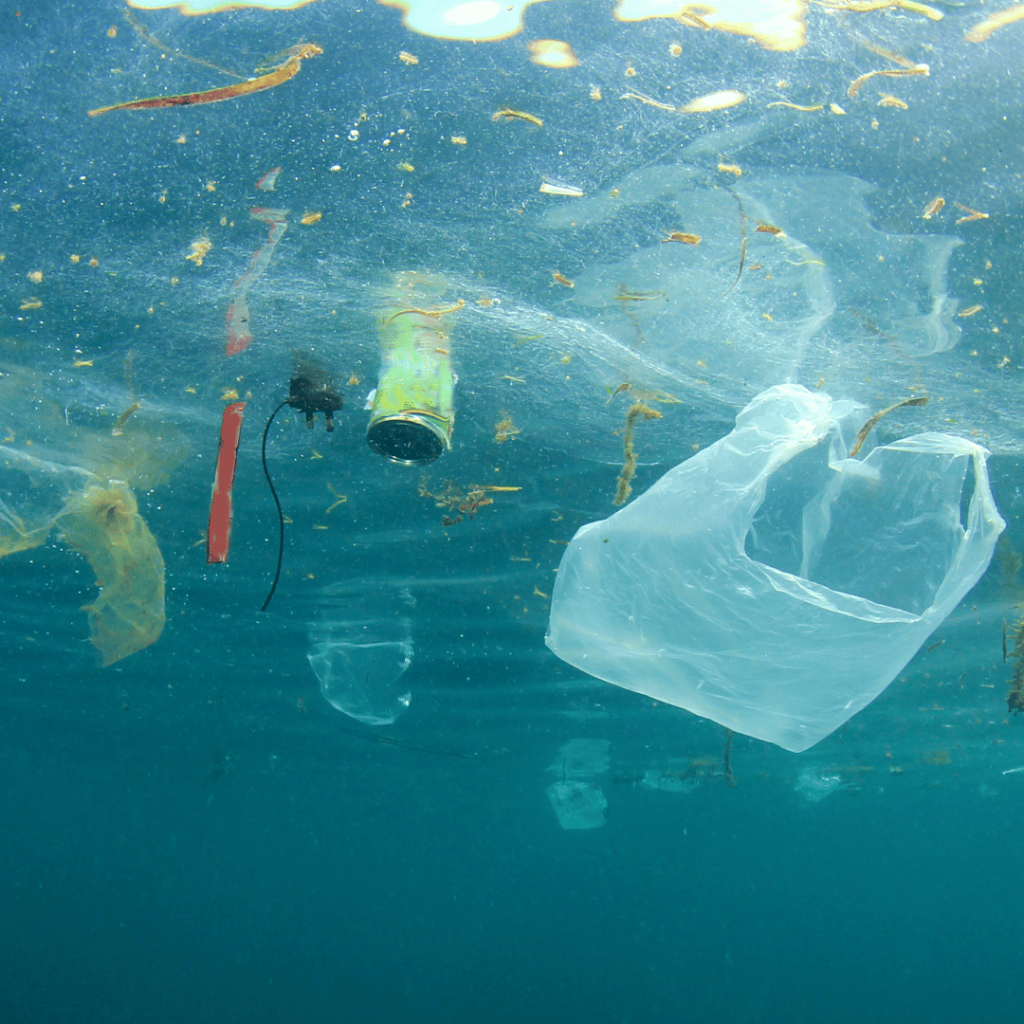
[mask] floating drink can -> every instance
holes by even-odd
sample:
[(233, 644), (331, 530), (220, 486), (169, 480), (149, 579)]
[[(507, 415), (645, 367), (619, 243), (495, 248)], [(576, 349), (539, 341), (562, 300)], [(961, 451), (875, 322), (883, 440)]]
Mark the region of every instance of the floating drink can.
[(395, 463), (414, 465), (432, 462), (450, 447), (454, 420), (453, 396), (454, 378), (451, 366), (449, 334), (445, 328), (446, 314), (462, 307), (436, 308), (420, 303), (424, 296), (405, 290), (401, 300), (411, 300), (408, 305), (393, 301), (377, 315), (381, 349), (380, 378), (372, 404), (366, 439), (372, 449)]

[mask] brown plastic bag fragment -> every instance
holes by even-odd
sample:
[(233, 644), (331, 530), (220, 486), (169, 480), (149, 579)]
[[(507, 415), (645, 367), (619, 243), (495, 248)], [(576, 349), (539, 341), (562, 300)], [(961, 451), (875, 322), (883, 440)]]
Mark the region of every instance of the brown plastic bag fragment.
[(100, 651), (103, 666), (107, 666), (154, 643), (160, 635), (165, 623), (164, 563), (156, 541), (139, 513), (135, 497), (126, 484), (113, 484), (106, 488), (97, 486), (87, 491), (71, 510), (57, 519), (66, 541), (87, 558), (96, 575), (100, 592), (93, 604), (83, 607), (88, 613), (93, 645)]

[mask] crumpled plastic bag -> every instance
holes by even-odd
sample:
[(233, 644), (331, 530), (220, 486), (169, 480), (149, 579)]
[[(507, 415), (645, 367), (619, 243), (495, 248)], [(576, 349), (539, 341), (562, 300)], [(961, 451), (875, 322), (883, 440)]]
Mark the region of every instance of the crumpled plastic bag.
[(165, 565), (156, 541), (139, 512), (133, 492), (125, 482), (105, 481), (81, 467), (53, 463), (6, 446), (0, 446), (0, 557), (42, 545), (55, 528), (60, 529), (67, 543), (86, 557), (95, 574), (100, 591), (93, 603), (82, 608), (88, 613), (92, 642), (106, 667), (156, 642), (165, 624)]
[[(760, 394), (738, 415), (734, 431), (667, 473), (641, 497), (608, 519), (581, 527), (562, 558), (554, 589), (547, 644), (563, 660), (596, 677), (690, 711), (737, 731), (799, 753), (828, 735), (880, 694), (986, 570), (1004, 525), (989, 490), (985, 448), (960, 437), (928, 432), (874, 448), (865, 459), (848, 459), (849, 442), (866, 415), (861, 407), (796, 385), (777, 385)], [(972, 473), (965, 527), (960, 521), (967, 469)]]

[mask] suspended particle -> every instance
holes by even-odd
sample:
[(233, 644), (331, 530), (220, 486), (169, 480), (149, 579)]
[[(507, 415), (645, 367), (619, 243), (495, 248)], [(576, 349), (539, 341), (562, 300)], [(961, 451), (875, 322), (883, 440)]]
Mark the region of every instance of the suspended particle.
[(309, 212), (300, 217), (300, 224), (307, 226), (315, 224), (321, 220), (323, 216), (321, 212)]
[(930, 219), (944, 207), (945, 201), (943, 197), (937, 196), (928, 204), (922, 214), (922, 219)]
[(194, 263), (196, 267), (201, 267), (206, 256), (212, 248), (212, 244), (209, 238), (204, 234), (191, 243), (189, 254), (185, 256), (185, 259)]
[(553, 281), (558, 284), (568, 288), (573, 289), (575, 286), (574, 282), (557, 271), (553, 271), (552, 274)]
[(419, 58), (407, 51), (399, 51), (399, 60), (408, 65), (415, 65), (419, 63)]

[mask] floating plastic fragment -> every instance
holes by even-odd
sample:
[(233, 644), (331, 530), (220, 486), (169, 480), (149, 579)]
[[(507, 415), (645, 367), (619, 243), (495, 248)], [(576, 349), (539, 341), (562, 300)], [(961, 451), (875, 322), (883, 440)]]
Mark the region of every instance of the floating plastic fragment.
[(335, 708), (368, 725), (385, 725), (393, 723), (410, 706), (411, 694), (399, 681), (412, 662), (414, 652), (410, 621), (399, 611), (403, 597), (385, 593), (351, 603), (344, 609), (334, 609), (322, 620), (309, 626), (308, 660), (320, 683), (323, 696)]
[(269, 224), (268, 239), (253, 256), (247, 271), (235, 284), (227, 312), (226, 320), (228, 333), (226, 353), (229, 357), (243, 352), (251, 342), (253, 337), (249, 328), (250, 318), (247, 296), (250, 290), (268, 268), (277, 245), (288, 228), (287, 216), (290, 211), (257, 207), (250, 210), (251, 217)]
[(222, 422), (207, 533), (207, 564), (224, 563), (228, 556), (232, 516), (232, 496), (241, 426), (246, 402), (242, 401), (229, 404), (223, 409)]

